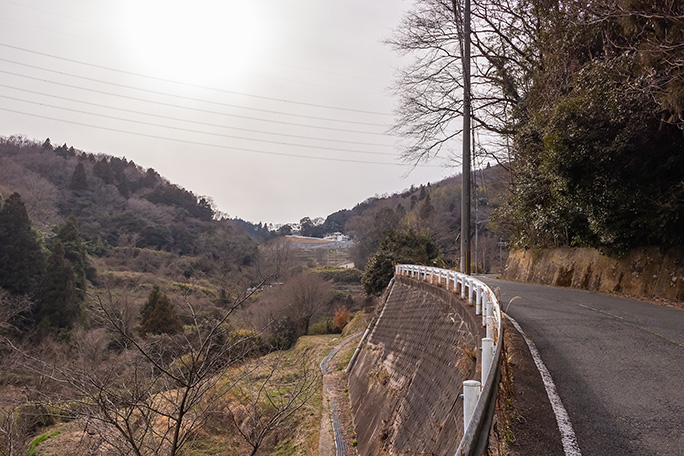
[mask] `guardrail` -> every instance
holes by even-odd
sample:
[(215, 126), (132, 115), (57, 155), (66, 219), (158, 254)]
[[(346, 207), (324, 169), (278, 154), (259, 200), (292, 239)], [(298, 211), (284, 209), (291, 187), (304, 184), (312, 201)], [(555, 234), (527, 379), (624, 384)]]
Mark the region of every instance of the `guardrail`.
[(404, 276), (442, 286), (474, 304), (476, 315), (482, 315), (482, 323), (486, 330), (486, 337), (482, 339), (482, 354), (481, 379), (463, 381), (464, 434), (456, 452), (456, 456), (470, 456), (482, 452), (486, 446), (490, 423), (492, 419), (503, 343), (500, 305), (493, 291), (483, 282), (471, 276), (454, 271), (433, 267), (413, 265), (396, 265), (395, 276)]

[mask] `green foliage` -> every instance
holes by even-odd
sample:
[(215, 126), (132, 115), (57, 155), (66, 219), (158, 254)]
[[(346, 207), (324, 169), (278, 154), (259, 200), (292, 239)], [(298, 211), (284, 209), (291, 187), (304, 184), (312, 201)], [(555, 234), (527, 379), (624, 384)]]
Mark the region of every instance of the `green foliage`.
[(172, 335), (181, 333), (183, 329), (182, 323), (177, 313), (175, 308), (167, 296), (161, 292), (159, 287), (155, 285), (141, 311), (141, 323), (140, 332), (142, 335), (153, 334), (168, 334)]
[(557, 77), (551, 78), (552, 69), (539, 73), (536, 82), (540, 93), (531, 93), (529, 107), (516, 139), (517, 157), (514, 167), (516, 182), (509, 200), (496, 216), (496, 220), (518, 247), (547, 246), (588, 246), (620, 252), (636, 246), (682, 244), (684, 239), (681, 223), (684, 216), (684, 187), (680, 178), (684, 173), (684, 139), (679, 129), (662, 121), (659, 104), (632, 76), (636, 64), (632, 56), (622, 55), (582, 60), (577, 53), (588, 47), (595, 48), (594, 40), (584, 37), (559, 50), (553, 49), (552, 56), (577, 61), (581, 69), (565, 76), (568, 91), (545, 90), (548, 84), (557, 84)]
[(94, 242), (86, 242), (86, 248), (89, 254), (98, 257), (102, 257), (107, 251), (111, 249), (111, 245), (107, 242), (103, 240), (101, 236), (98, 236)]
[(273, 350), (287, 350), (293, 346), (297, 339), (297, 325), (292, 319), (287, 316), (273, 322), (271, 329), (271, 336), (268, 342), (270, 346)]
[(312, 324), (309, 328), (308, 335), (315, 335), (336, 334), (341, 332), (339, 328), (335, 324), (333, 317), (327, 317)]
[(376, 253), (371, 256), (368, 262), (362, 279), (362, 283), (367, 294), (372, 295), (380, 295), (394, 275), (394, 268), (396, 264), (406, 263), (410, 264), (435, 265), (440, 257), (440, 252), (429, 235), (424, 232), (389, 230), (381, 240), (379, 248)]
[(419, 217), (422, 221), (429, 219), (433, 215), (435, 211), (434, 207), (431, 202), (430, 195), (428, 192), (423, 199), (419, 212)]
[(61, 242), (57, 241), (53, 247), (47, 263), (47, 271), (45, 283), (39, 299), (39, 320), (43, 326), (62, 329), (71, 328), (79, 316), (81, 311), (82, 294), (77, 293), (76, 280), (73, 268), (65, 258), (65, 251)]
[(76, 167), (72, 176), (70, 183), (70, 189), (76, 191), (83, 191), (88, 189), (88, 185), (87, 178), (85, 170), (83, 163), (79, 162)]
[(103, 180), (105, 184), (114, 184), (114, 176), (112, 171), (106, 158), (104, 157), (94, 164), (93, 169), (93, 173), (98, 177)]
[(86, 246), (81, 236), (76, 219), (72, 214), (59, 229), (57, 235), (57, 239), (61, 242), (64, 249), (64, 256), (73, 268), (76, 286), (81, 293), (85, 291), (87, 287), (86, 279), (94, 280), (96, 274), (95, 269), (90, 262), (87, 256)]
[(28, 456), (38, 456), (38, 446), (42, 443), (50, 438), (54, 437), (61, 434), (62, 431), (56, 430), (54, 431), (48, 432), (41, 435), (30, 442), (28, 452), (27, 451)]
[(199, 198), (192, 193), (175, 185), (168, 184), (155, 187), (152, 191), (144, 197), (154, 203), (177, 206), (186, 210), (188, 214), (201, 220), (211, 220), (214, 214), (209, 201), (204, 198)]
[(45, 256), (42, 245), (37, 234), (32, 228), (26, 209), (19, 194), (15, 192), (0, 206), (0, 286), (14, 294), (33, 294), (37, 292), (45, 271)]
[(319, 266), (312, 271), (321, 276), (324, 280), (342, 284), (358, 284), (361, 280), (362, 273), (359, 269), (353, 268), (346, 268), (330, 266)]

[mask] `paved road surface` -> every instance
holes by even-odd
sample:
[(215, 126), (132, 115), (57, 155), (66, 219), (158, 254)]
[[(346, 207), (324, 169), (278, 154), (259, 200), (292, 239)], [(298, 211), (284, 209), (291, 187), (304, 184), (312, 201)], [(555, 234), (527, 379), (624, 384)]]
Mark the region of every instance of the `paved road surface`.
[(684, 455), (684, 311), (612, 296), (571, 289), (517, 283), (483, 278), (491, 288), (501, 288), (503, 309), (514, 296), (522, 297), (511, 302), (508, 312), (534, 342), (551, 374), (573, 425), (582, 455)]

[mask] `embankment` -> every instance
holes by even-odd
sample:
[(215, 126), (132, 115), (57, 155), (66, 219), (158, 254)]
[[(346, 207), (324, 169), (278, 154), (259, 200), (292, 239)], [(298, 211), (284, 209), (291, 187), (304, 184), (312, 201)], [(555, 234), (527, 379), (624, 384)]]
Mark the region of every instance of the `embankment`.
[(684, 301), (684, 248), (674, 248), (664, 253), (655, 247), (635, 249), (620, 257), (609, 257), (594, 249), (584, 248), (568, 248), (515, 250), (510, 253), (503, 277), (510, 280), (579, 288), (595, 291), (608, 292), (616, 292), (639, 297), (654, 297)]
[(463, 401), (459, 398), (464, 380), (477, 377), (480, 364), (479, 341), (483, 336), (481, 318), (475, 316), (470, 304), (441, 288), (402, 277), (397, 277), (378, 320), (368, 337), (349, 378), (349, 392), (358, 442), (358, 451), (361, 456), (381, 454), (446, 454), (456, 449), (463, 434), (462, 411)]

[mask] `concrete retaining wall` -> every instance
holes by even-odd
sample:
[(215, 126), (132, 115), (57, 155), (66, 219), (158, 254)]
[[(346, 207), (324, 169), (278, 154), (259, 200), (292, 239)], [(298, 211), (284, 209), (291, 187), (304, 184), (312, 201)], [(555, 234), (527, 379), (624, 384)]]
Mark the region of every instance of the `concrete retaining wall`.
[(397, 276), (380, 317), (368, 337), (349, 378), (349, 391), (360, 455), (447, 454), (457, 448), (463, 433), (461, 392), (464, 379), (477, 378), (480, 364), (479, 340), (483, 337), (481, 318), (475, 316), (471, 305), (443, 289)]
[(517, 250), (511, 251), (503, 277), (510, 280), (580, 288), (593, 291), (618, 292), (633, 296), (656, 297), (677, 300), (684, 300), (684, 248), (678, 248), (663, 252), (656, 248), (644, 248), (632, 250), (619, 258), (605, 256), (595, 249), (583, 248), (558, 248), (535, 250)]

